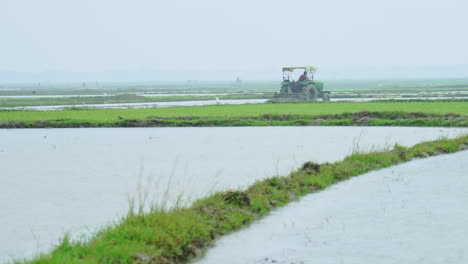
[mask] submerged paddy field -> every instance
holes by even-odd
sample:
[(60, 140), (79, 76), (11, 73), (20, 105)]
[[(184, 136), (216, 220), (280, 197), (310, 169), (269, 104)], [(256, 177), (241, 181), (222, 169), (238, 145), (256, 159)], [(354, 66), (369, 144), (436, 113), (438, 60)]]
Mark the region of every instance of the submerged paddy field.
[[(60, 82), (24, 83), (25, 84), (7, 83), (0, 83), (0, 96), (25, 95), (107, 95), (144, 93), (156, 95), (162, 93), (170, 94), (217, 93), (273, 93), (279, 91), (281, 80), (278, 80), (267, 80), (263, 81), (247, 80), (243, 81), (240, 86), (233, 81), (203, 81), (181, 82), (121, 82), (117, 83), (109, 82), (101, 82), (97, 83), (91, 82), (86, 83), (78, 82), (74, 83)], [(326, 88), (334, 92), (344, 92), (367, 93), (371, 92), (388, 93), (425, 92), (431, 92), (468, 91), (468, 79), (460, 79), (393, 79), (385, 80), (324, 80)]]
[[(394, 148), (370, 153), (355, 153), (339, 162), (317, 164), (310, 161), (287, 177), (277, 177), (259, 181), (244, 189), (218, 193), (196, 202), (188, 208), (177, 207), (166, 210), (155, 208), (149, 213), (133, 211), (116, 224), (105, 228), (88, 239), (77, 241), (67, 235), (52, 253), (42, 255), (31, 261), (19, 261), (15, 263), (182, 263), (201, 255), (216, 238), (238, 229), (267, 214), (272, 210), (311, 192), (316, 192), (334, 183), (368, 171), (419, 158), (466, 149), (468, 144), (466, 135), (454, 140), (442, 139), (435, 142), (428, 142), (409, 148), (398, 146)], [(448, 81), (364, 82), (333, 83), (329, 86), (334, 91), (333, 98), (410, 98), (417, 97), (425, 100), (403, 100), (360, 102), (340, 102), (274, 103), (239, 105), (220, 104), (205, 106), (135, 109), (99, 109), (72, 107), (63, 110), (45, 111), (0, 109), (0, 128), (67, 128), (102, 127), (202, 127), (243, 126), (304, 126), (297, 129), (326, 129), (305, 127), (306, 126), (401, 126), (424, 127), (468, 127), (467, 80)], [(0, 107), (47, 105), (72, 105), (161, 102), (196, 100), (216, 100), (270, 98), (279, 88), (277, 82), (258, 82), (235, 88), (230, 84), (201, 85), (197, 87), (169, 86), (137, 85), (85, 88), (77, 86), (73, 89), (58, 87), (39, 89), (35, 87), (0, 87)], [(51, 136), (43, 134), (40, 143), (45, 145)], [(158, 140), (153, 134), (145, 137), (148, 142)], [(7, 156), (8, 149), (5, 143), (0, 152)], [(56, 152), (56, 145), (50, 145), (48, 151)], [(156, 146), (154, 151), (167, 151), (170, 147), (160, 149)], [(226, 146), (207, 140), (208, 144)], [(134, 149), (133, 153), (141, 153), (142, 149)], [(361, 128), (353, 127), (339, 133)], [(39, 162), (33, 156), (29, 162)], [(431, 97), (445, 98), (436, 101)], [(26, 130), (6, 130), (5, 132)], [(33, 172), (26, 175), (37, 175)]]
[(271, 98), (273, 94), (271, 93), (252, 94), (246, 93), (244, 94), (231, 94), (209, 95), (192, 95), (174, 94), (176, 95), (166, 94), (165, 96), (151, 95), (144, 95), (146, 96), (131, 94), (96, 96), (57, 97), (22, 97), (0, 98), (0, 107), (13, 107), (36, 106), (70, 105), (104, 104), (131, 103), (169, 102), (192, 101), (215, 100), (228, 100), (251, 99), (260, 99)]
[(464, 101), (429, 101), (399, 102), (355, 102), (267, 104), (231, 105), (219, 105), (187, 107), (136, 109), (82, 109), (76, 108), (52, 111), (10, 110), (0, 110), (0, 128), (35, 128), (58, 127), (137, 127), (192, 126), (268, 126), (297, 125), (301, 126), (312, 125), (340, 125), (423, 126), (467, 126), (468, 112), (468, 103)]
[[(69, 96), (50, 95), (22, 96), (10, 96), (0, 97), (0, 108), (22, 108), (36, 106), (80, 106), (106, 104), (135, 104), (136, 108), (138, 103), (174, 102), (201, 101), (207, 101), (211, 100), (220, 103), (224, 100), (267, 99), (273, 99), (274, 92), (248, 93), (233, 93), (230, 91), (229, 93), (219, 94), (164, 94), (160, 95), (156, 94), (129, 94), (107, 95), (85, 95), (81, 96), (77, 95)], [(458, 91), (438, 93), (422, 93), (412, 92), (404, 94), (396, 92), (388, 92), (377, 91), (372, 93), (364, 92), (336, 92), (331, 95), (331, 98), (337, 101), (343, 101), (347, 100), (352, 101), (389, 100), (432, 100), (436, 99), (443, 100), (462, 100), (468, 98), (468, 88), (467, 91)]]
[[(280, 81), (243, 81), (243, 83), (206, 81), (204, 82), (185, 82), (112, 83), (63, 83), (21, 84), (0, 84), (0, 108), (46, 106), (74, 106), (129, 103), (138, 104), (162, 102), (198, 101), (219, 100), (271, 99), (280, 89)], [(468, 97), (468, 80), (463, 79), (433, 80), (359, 80), (337, 81), (325, 81), (326, 90), (330, 90), (332, 100), (360, 100), (383, 99), (462, 99)]]
[(214, 192), (232, 189), (243, 189), (256, 181), (279, 175), (286, 175), (298, 168), (305, 162), (312, 160), (317, 163), (338, 162), (358, 148), (363, 151), (399, 144), (408, 147), (421, 142), (433, 140), (443, 137), (451, 138), (468, 133), (467, 128), (375, 127), (296, 127), (260, 127), (128, 128), (58, 129), (0, 129), (0, 162), (2, 169), (2, 183), (0, 187), (0, 207), (2, 211), (0, 234), (0, 264), (14, 258), (31, 257), (38, 252), (49, 252), (66, 232), (70, 232), (72, 239), (91, 236), (102, 227), (110, 225), (128, 212), (129, 206), (128, 197), (139, 197), (140, 193), (148, 193), (148, 205), (157, 204), (164, 200), (169, 208), (183, 194), (183, 204), (187, 205)]
[(0, 219), (0, 264), (12, 259), (33, 257), (38, 252), (49, 252), (65, 233), (69, 231), (72, 239), (90, 237), (104, 226), (111, 225), (127, 214), (129, 209), (128, 197), (147, 197), (148, 206), (164, 202), (168, 208), (175, 204), (182, 194), (182, 204), (187, 207), (194, 201), (219, 191), (245, 188), (260, 180), (279, 175), (286, 175), (311, 160), (317, 163), (331, 163), (339, 161), (357, 150), (366, 151), (397, 144), (407, 147), (426, 141), (434, 140), (443, 137), (451, 138), (468, 133), (468, 128), (412, 127), (337, 127), (292, 126), (286, 127), (206, 127), (158, 128), (28, 129), (0, 129), (0, 162), (2, 169), (2, 183), (0, 187), (0, 207), (3, 213)]
[(356, 152), (339, 162), (319, 164), (312, 162), (307, 162), (299, 169), (284, 177), (275, 177), (259, 181), (245, 189), (221, 192), (197, 201), (188, 208), (174, 208), (166, 211), (156, 208), (149, 213), (132, 212), (115, 225), (104, 229), (88, 241), (72, 241), (66, 236), (52, 253), (42, 255), (31, 261), (18, 261), (14, 263), (183, 263), (202, 254), (213, 241), (220, 236), (235, 231), (261, 217), (266, 215), (275, 208), (282, 206), (307, 194), (321, 190), (337, 182), (342, 181), (369, 171), (387, 167), (414, 159), (454, 152), (468, 148), (468, 135), (452, 139), (441, 139), (434, 141), (421, 143), (409, 148), (396, 145), (393, 149), (388, 149), (365, 153)]

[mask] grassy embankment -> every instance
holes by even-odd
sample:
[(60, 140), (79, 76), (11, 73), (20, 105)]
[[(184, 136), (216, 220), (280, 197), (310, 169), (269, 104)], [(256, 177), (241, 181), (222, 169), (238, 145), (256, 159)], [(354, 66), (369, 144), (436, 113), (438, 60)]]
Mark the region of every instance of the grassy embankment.
[(356, 103), (350, 102), (316, 103), (268, 104), (240, 105), (216, 105), (192, 107), (159, 108), (143, 109), (75, 109), (52, 111), (0, 110), (0, 128), (35, 128), (58, 127), (154, 127), (201, 126), (290, 126), (329, 125), (408, 126), (453, 126), (464, 127), (468, 126), (468, 102), (443, 102), (431, 101), (429, 102), (364, 102)]
[[(433, 99), (431, 98), (437, 99), (456, 100), (468, 98), (468, 94), (464, 93), (455, 93), (433, 94), (420, 94), (416, 93), (406, 94), (384, 93), (382, 92), (369, 94), (364, 92), (348, 93), (349, 92), (343, 93), (332, 93), (331, 97), (333, 102), (333, 98), (341, 99), (345, 98), (350, 99), (360, 99), (364, 98), (371, 99), (386, 99), (391, 100), (393, 99), (398, 100), (401, 98), (406, 98), (414, 100), (421, 99)], [(452, 99), (455, 97), (457, 99)]]
[(468, 149), (468, 134), (454, 139), (440, 139), (435, 141), (421, 143), (409, 148), (396, 145), (393, 149), (366, 153), (354, 153), (343, 160), (335, 163), (316, 164), (308, 161), (299, 169), (284, 177), (275, 177), (257, 182), (244, 190), (221, 192), (197, 201), (189, 208), (175, 208), (168, 210), (155, 210), (149, 213), (131, 213), (115, 225), (102, 230), (88, 241), (73, 242), (66, 238), (50, 253), (41, 255), (31, 261), (17, 261), (16, 263), (59, 264), (100, 263), (182, 263), (201, 255), (211, 245), (216, 238), (239, 229), (257, 219), (268, 214), (272, 210), (300, 197), (323, 189), (333, 184), (370, 171), (391, 166), (417, 158), (421, 158)]

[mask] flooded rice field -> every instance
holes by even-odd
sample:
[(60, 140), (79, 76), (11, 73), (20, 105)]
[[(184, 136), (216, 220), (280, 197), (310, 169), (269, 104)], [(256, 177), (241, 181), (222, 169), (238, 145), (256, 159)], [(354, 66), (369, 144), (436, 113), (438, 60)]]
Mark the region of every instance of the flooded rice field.
[[(7, 98), (60, 98), (81, 97), (102, 97), (111, 96), (124, 95), (128, 95), (128, 93), (115, 93), (109, 94), (103, 93), (105, 94), (83, 94), (61, 95), (0, 95), (0, 99)], [(175, 94), (169, 93), (133, 93), (138, 96), (158, 97), (181, 96), (212, 96), (229, 95), (226, 93), (182, 93), (184, 94), (178, 93), (173, 93)], [(244, 94), (242, 93), (229, 93), (232, 94)], [(255, 94), (255, 93), (250, 93), (248, 94)], [(257, 95), (262, 93), (256, 93)]]
[(458, 153), (419, 160), (369, 173), (335, 185), (321, 192), (309, 195), (298, 201), (276, 211), (245, 229), (220, 239), (204, 258), (195, 263), (203, 264), (222, 263), (227, 259), (234, 260), (229, 263), (276, 263), (280, 264), (319, 263), (323, 264), (346, 263), (352, 264), (371, 263), (460, 263), (468, 263), (467, 247), (468, 243), (468, 230), (466, 226), (468, 215), (466, 208), (468, 201), (468, 176), (466, 166), (468, 162), (468, 150)]
[[(186, 106), (198, 106), (220, 104), (253, 104), (264, 103), (273, 97), (273, 92), (241, 92), (232, 89), (217, 93), (211, 92), (161, 92), (149, 91), (145, 92), (121, 93), (81, 94), (62, 95), (50, 94), (38, 95), (40, 94), (26, 95), (22, 94), (16, 95), (0, 95), (0, 100), (19, 99), (48, 99), (55, 98), (59, 100), (52, 103), (38, 100), (34, 102), (30, 100), (28, 104), (21, 102), (7, 106), (0, 107), (0, 109), (39, 110), (61, 110), (66, 108), (75, 107), (102, 109), (123, 109), (146, 108), (160, 108)], [(365, 92), (343, 91), (333, 92), (331, 100), (337, 102), (343, 101), (348, 102), (363, 102), (383, 100), (458, 100), (467, 99), (468, 91), (464, 90), (454, 91), (434, 91), (406, 92), (398, 93), (386, 91)], [(188, 97), (182, 98), (182, 101), (172, 99), (168, 102), (135, 102), (131, 98), (124, 102), (125, 98), (120, 98), (118, 103), (105, 103), (110, 102), (112, 97), (119, 96), (126, 96), (131, 95), (142, 97), (148, 97), (155, 101), (165, 101), (164, 97)], [(256, 99), (220, 99), (196, 100), (202, 99), (201, 96), (229, 96), (232, 95), (256, 95), (261, 97)], [(85, 100), (78, 104), (71, 104), (69, 99), (67, 102), (59, 99), (72, 98), (77, 98), (79, 97), (83, 98), (92, 97), (103, 97), (103, 101), (99, 103), (95, 101), (88, 105)]]
[[(0, 107), (0, 109), (32, 110), (46, 111), (49, 110), (61, 110), (72, 107), (100, 109), (130, 109), (153, 108), (161, 108), (187, 106), (199, 106), (221, 104), (255, 104), (264, 103), (271, 99), (231, 99), (227, 100), (211, 100), (189, 101), (159, 102), (133, 103), (114, 103), (92, 104), (66, 105), (50, 105), (30, 106), (8, 107)], [(445, 100), (466, 99), (466, 97), (449, 97), (451, 98), (443, 97), (394, 97), (390, 98), (332, 98), (332, 101), (337, 102), (365, 102), (383, 100)]]
[(10, 107), (0, 107), (0, 109), (7, 109), (30, 110), (40, 110), (44, 111), (49, 110), (59, 110), (72, 107), (94, 108), (97, 109), (124, 109), (147, 108), (164, 108), (168, 107), (189, 106), (201, 106), (205, 105), (226, 104), (248, 104), (265, 103), (268, 99), (235, 99), (231, 100), (211, 100), (189, 101), (162, 102), (133, 103), (121, 103), (99, 104), (66, 105), (39, 106)]
[[(276, 175), (283, 175), (307, 161), (330, 162), (340, 160), (355, 148), (366, 149), (392, 145), (397, 142), (406, 146), (444, 136), (452, 137), (468, 131), (468, 129), (391, 127), (229, 127), (225, 128), (105, 128), (87, 129), (0, 129), (0, 165), (1, 169), (0, 202), (0, 264), (13, 258), (31, 256), (40, 251), (47, 251), (68, 231), (73, 237), (88, 236), (101, 227), (109, 224), (128, 212), (129, 199), (146, 200), (146, 206), (152, 201), (159, 203), (166, 202), (170, 207), (181, 194), (185, 202), (208, 195), (214, 191), (245, 187), (257, 180)], [(356, 189), (356, 195), (361, 195), (362, 189)]]

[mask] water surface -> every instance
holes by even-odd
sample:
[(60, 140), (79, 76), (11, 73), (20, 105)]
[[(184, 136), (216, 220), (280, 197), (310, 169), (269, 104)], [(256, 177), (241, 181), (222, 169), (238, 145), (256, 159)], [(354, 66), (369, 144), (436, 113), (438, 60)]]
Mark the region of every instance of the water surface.
[(79, 129), (0, 129), (0, 263), (14, 257), (30, 256), (39, 251), (48, 250), (66, 231), (75, 234), (87, 234), (125, 214), (128, 210), (128, 197), (134, 197), (138, 194), (148, 194), (148, 200), (158, 202), (165, 200), (170, 204), (182, 193), (186, 201), (205, 196), (216, 190), (245, 187), (260, 179), (286, 173), (307, 161), (330, 162), (339, 160), (351, 152), (354, 144), (366, 148), (395, 144), (412, 145), (418, 142), (435, 139), (443, 135), (450, 136), (467, 133), (468, 129), (430, 128), (364, 127), (225, 127), (221, 128), (103, 128)]
[(230, 100), (210, 100), (188, 101), (164, 102), (131, 103), (115, 103), (93, 104), (65, 105), (24, 106), (14, 107), (0, 107), (0, 109), (7, 109), (30, 110), (39, 110), (43, 111), (52, 110), (59, 110), (72, 107), (88, 108), (103, 109), (122, 109), (145, 108), (164, 108), (168, 107), (191, 106), (201, 106), (205, 105), (226, 104), (249, 104), (264, 103), (269, 99), (234, 99)]
[(335, 185), (321, 192), (309, 195), (300, 200), (274, 212), (270, 215), (247, 228), (217, 241), (215, 248), (209, 250), (205, 258), (195, 263), (203, 264), (220, 263), (240, 263), (244, 264), (271, 263), (319, 263), (323, 264), (346, 263), (352, 264), (371, 263), (435, 263), (468, 263), (468, 210), (468, 175), (466, 167), (468, 163), (468, 150), (454, 154), (439, 156), (415, 161), (369, 173)]

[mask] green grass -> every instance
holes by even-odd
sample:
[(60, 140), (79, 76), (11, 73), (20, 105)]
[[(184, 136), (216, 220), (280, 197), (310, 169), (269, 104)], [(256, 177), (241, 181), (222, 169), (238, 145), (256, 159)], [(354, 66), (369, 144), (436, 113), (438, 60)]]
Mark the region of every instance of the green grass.
[(315, 102), (311, 103), (293, 103), (242, 105), (216, 105), (196, 107), (187, 107), (140, 109), (90, 109), (72, 108), (67, 110), (53, 111), (38, 111), (0, 110), (0, 128), (54, 128), (77, 127), (202, 127), (225, 126), (337, 126), (423, 126), (468, 127), (467, 102), (462, 101), (454, 102), (450, 101), (442, 102), (435, 101), (425, 102), (359, 102), (358, 103), (348, 102), (326, 103)]
[(140, 120), (146, 120), (153, 116), (164, 117), (214, 117), (221, 118), (254, 116), (260, 116), (268, 114), (275, 115), (304, 115), (308, 116), (347, 113), (354, 113), (363, 111), (376, 112), (401, 111), (402, 112), (420, 112), (434, 114), (441, 114), (454, 113), (464, 115), (468, 115), (468, 103), (464, 102), (362, 102), (358, 103), (348, 102), (336, 102), (334, 103), (279, 104), (224, 105), (217, 105), (190, 107), (157, 108), (145, 109), (97, 109), (75, 110), (41, 111), (0, 110), (0, 121), (6, 122), (17, 121), (36, 121), (59, 120), (74, 120), (90, 122), (109, 122), (121, 119)]
[[(327, 116), (287, 116), (271, 115), (251, 118), (247, 117), (222, 119), (214, 118), (173, 119), (157, 118), (150, 120), (122, 120), (111, 122), (87, 122), (64, 120), (53, 121), (23, 122), (0, 122), (0, 128), (75, 128), (98, 127), (216, 127), (249, 126), (406, 126), (429, 127), (468, 127), (468, 116), (460, 116), (451, 114), (445, 115), (430, 115), (423, 117), (416, 117), (422, 113), (411, 113), (407, 115), (403, 113), (397, 113), (396, 118), (392, 119), (378, 117), (379, 113), (371, 112), (361, 112), (354, 114), (347, 114)], [(394, 112), (384, 112), (385, 115), (389, 114), (393, 115)]]
[(285, 177), (275, 177), (257, 182), (246, 189), (221, 192), (197, 201), (188, 208), (175, 208), (167, 210), (156, 209), (149, 213), (130, 213), (122, 221), (99, 232), (88, 241), (71, 241), (66, 236), (62, 241), (51, 253), (43, 254), (33, 260), (25, 261), (16, 261), (15, 263), (59, 264), (66, 263), (72, 264), (91, 263), (145, 263), (144, 259), (151, 263), (184, 263), (202, 254), (218, 237), (240, 229), (257, 219), (268, 214), (273, 209), (286, 204), (303, 196), (323, 189), (337, 182), (374, 170), (391, 166), (417, 158), (453, 152), (468, 148), (468, 134), (454, 139), (440, 139), (435, 141), (421, 143), (409, 148), (396, 145), (393, 149), (387, 149), (365, 153), (355, 152), (340, 162), (320, 164), (308, 162)]

